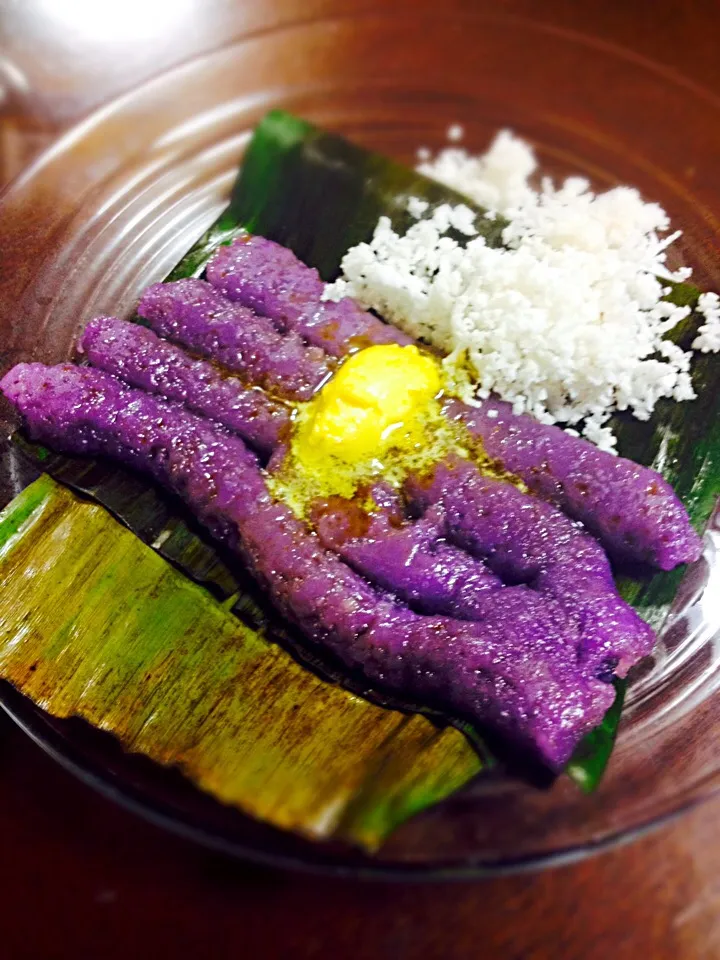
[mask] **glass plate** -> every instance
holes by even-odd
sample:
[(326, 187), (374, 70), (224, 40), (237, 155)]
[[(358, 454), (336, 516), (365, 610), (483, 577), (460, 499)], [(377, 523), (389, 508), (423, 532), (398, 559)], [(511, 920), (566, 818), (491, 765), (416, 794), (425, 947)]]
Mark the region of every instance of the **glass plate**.
[[(27, 359), (57, 361), (68, 357), (74, 337), (93, 314), (129, 314), (144, 286), (162, 278), (223, 208), (251, 129), (268, 108), (279, 105), (410, 163), (418, 146), (440, 147), (449, 123), (462, 123), (468, 148), (480, 151), (499, 127), (510, 126), (535, 143), (543, 169), (557, 176), (583, 172), (599, 187), (627, 181), (663, 204), (684, 234), (680, 250), (702, 286), (720, 288), (719, 218), (720, 125), (713, 96), (665, 69), (605, 43), (502, 15), (470, 13), (453, 17), (374, 15), (313, 21), (254, 36), (172, 70), (106, 106), (64, 136), (27, 171), (0, 200), (3, 272), (0, 300), (2, 367)], [(382, 875), (417, 876), (477, 875), (524, 868), (575, 858), (652, 825), (712, 794), (720, 785), (720, 758), (714, 744), (720, 732), (720, 657), (715, 642), (720, 621), (716, 531), (706, 535), (706, 553), (679, 590), (675, 611), (655, 654), (633, 677), (617, 747), (599, 792), (587, 798), (563, 778), (550, 790), (534, 789), (506, 779), (483, 779), (398, 829), (377, 855), (367, 856), (330, 845), (311, 844), (252, 821), (198, 793), (175, 774), (123, 753), (114, 741), (77, 721), (54, 721), (7, 687), (0, 689), (1, 704), (31, 736), (90, 783), (172, 829), (227, 852), (281, 864)], [(5, 502), (24, 484), (21, 466), (7, 451), (2, 460), (2, 495)], [(0, 411), (8, 427), (10, 414), (6, 404)]]

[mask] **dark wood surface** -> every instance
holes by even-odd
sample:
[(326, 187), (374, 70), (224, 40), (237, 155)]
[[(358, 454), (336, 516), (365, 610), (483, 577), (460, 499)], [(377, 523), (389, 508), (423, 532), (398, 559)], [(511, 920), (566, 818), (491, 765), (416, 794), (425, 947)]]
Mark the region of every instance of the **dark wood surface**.
[[(645, 956), (653, 960), (720, 957), (720, 800), (708, 803), (641, 840), (585, 862), (543, 873), (472, 883), (391, 886), (285, 874), (223, 860), (163, 833), (93, 793), (59, 767), (0, 717), (0, 821), (3, 831), (0, 918), (0, 957), (9, 960), (171, 957), (350, 958), (447, 960), (481, 957), (599, 960)], [(164, 67), (243, 34), (341, 9), (344, 14), (373, 4), (317, 0), (256, 3), (227, 0), (107, 0), (83, 3), (78, 0), (0, 0), (0, 183), (17, 174), (55, 135), (92, 107)], [(599, 2), (496, 0), (495, 6), (512, 15), (539, 17), (559, 29), (578, 31), (637, 51), (720, 97), (720, 7), (717, 2)], [(86, 8), (86, 17), (73, 19), (72, 8)]]

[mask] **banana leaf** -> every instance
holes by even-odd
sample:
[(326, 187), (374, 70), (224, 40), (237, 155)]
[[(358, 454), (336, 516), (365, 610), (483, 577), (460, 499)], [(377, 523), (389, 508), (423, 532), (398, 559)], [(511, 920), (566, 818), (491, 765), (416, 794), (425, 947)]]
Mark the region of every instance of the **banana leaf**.
[[(168, 279), (200, 274), (213, 250), (247, 228), (291, 247), (303, 260), (318, 267), (327, 280), (337, 273), (342, 256), (351, 245), (369, 238), (380, 214), (389, 215), (398, 230), (407, 225), (406, 198), (419, 195), (431, 204), (464, 202), (473, 206), (466, 198), (381, 156), (373, 154), (282, 112), (273, 112), (260, 124), (253, 138), (228, 209), (190, 251)], [(232, 608), (244, 621), (273, 635), (273, 628), (261, 603), (228, 558), (221, 556), (177, 505), (138, 478), (101, 464), (91, 464), (34, 450), (44, 457), (43, 467), (67, 484), (105, 505), (147, 543), (219, 598), (228, 598), (241, 586)], [(717, 390), (703, 389), (700, 403), (714, 411), (712, 420), (693, 419), (690, 405), (667, 406), (648, 425), (629, 420), (617, 424), (623, 454), (652, 464), (677, 485), (698, 528), (706, 522), (718, 487), (717, 439), (705, 433), (706, 424), (717, 426)], [(584, 741), (567, 771), (586, 790), (597, 786), (613, 747), (625, 686), (619, 683), (616, 701), (603, 724)], [(625, 577), (620, 584), (627, 597), (657, 626), (664, 619), (681, 571), (644, 580)], [(489, 243), (498, 245), (503, 224), (500, 219), (488, 219), (478, 210), (480, 228)], [(334, 673), (330, 665), (311, 663), (317, 671), (372, 699), (374, 693), (354, 686), (351, 679)], [(699, 386), (713, 385), (710, 358), (703, 358), (695, 370)], [(687, 285), (678, 285), (672, 296), (694, 302), (698, 292)], [(478, 770), (478, 761), (467, 757), (466, 780)], [(696, 428), (689, 442), (683, 425), (685, 418)], [(466, 730), (479, 747), (477, 732)]]
[(176, 765), (194, 784), (251, 815), (315, 839), (336, 839), (373, 850), (398, 822), (453, 792), (481, 767), (479, 759), (463, 735), (452, 727), (438, 728), (422, 717), (383, 709), (315, 676), (278, 646), (244, 624), (208, 592), (177, 571), (102, 508), (82, 499), (45, 475), (26, 488), (0, 515), (0, 582), (4, 583), (0, 620), (0, 673), (35, 703), (58, 717), (78, 716), (118, 737), (128, 751), (141, 753), (164, 765)]

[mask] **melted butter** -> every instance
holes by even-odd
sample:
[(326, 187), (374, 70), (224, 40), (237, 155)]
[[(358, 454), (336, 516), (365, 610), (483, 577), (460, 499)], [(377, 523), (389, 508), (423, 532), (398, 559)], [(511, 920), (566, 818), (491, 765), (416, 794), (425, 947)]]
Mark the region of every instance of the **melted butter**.
[[(305, 517), (313, 501), (337, 495), (351, 501), (359, 490), (381, 480), (399, 489), (409, 474), (426, 472), (436, 463), (453, 455), (474, 459), (485, 473), (497, 476), (501, 473), (487, 458), (478, 442), (470, 437), (463, 426), (452, 422), (442, 413), (441, 400), (446, 387), (441, 363), (415, 346), (373, 345), (350, 356), (311, 402), (296, 406), (293, 432), (286, 456), (276, 471), (269, 476), (268, 484), (273, 495), (287, 503), (298, 517)], [(372, 509), (372, 503), (363, 503), (364, 509)]]
[(440, 369), (435, 361), (415, 346), (374, 345), (351, 356), (309, 405), (299, 425), (296, 441), (296, 451), (299, 458), (309, 463), (324, 455), (353, 464), (382, 456), (390, 449), (404, 444), (431, 401), (441, 391)]

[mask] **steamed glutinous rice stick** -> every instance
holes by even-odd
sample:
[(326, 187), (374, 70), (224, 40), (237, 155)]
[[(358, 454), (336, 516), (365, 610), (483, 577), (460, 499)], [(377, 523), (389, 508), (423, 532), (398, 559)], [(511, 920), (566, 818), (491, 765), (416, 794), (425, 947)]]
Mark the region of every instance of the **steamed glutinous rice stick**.
[[(607, 453), (555, 427), (513, 414), (506, 405), (489, 400), (478, 409), (456, 402), (451, 405), (451, 416), (460, 418), (482, 442), (488, 454), (500, 460), (507, 471), (521, 478), (533, 493), (552, 502), (593, 531), (613, 558), (649, 563), (666, 570), (699, 557), (702, 542), (692, 528), (684, 508), (667, 482), (654, 471)], [(312, 342), (323, 342), (327, 350), (340, 357), (358, 346), (388, 342), (409, 343), (409, 338), (347, 298), (338, 302), (322, 301), (323, 285), (316, 271), (301, 263), (291, 251), (261, 237), (242, 237), (216, 253), (207, 268), (207, 278), (233, 300), (252, 307)]]
[(373, 492), (374, 508), (370, 513), (354, 502), (336, 496), (317, 505), (313, 511), (313, 526), (323, 545), (334, 551), (355, 570), (421, 612), (431, 614), (448, 614), (461, 619), (482, 619), (486, 613), (484, 602), (487, 592), (503, 587), (501, 579), (490, 571), (485, 564), (442, 539), (444, 525), (442, 516), (433, 516), (431, 511), (417, 521), (409, 522), (398, 508), (378, 503), (378, 494)]
[(180, 344), (244, 376), (251, 382), (282, 398), (301, 401), (309, 399), (335, 367), (330, 358), (318, 347), (308, 346), (296, 332), (280, 332), (269, 318), (260, 316), (250, 309), (232, 303), (208, 283), (199, 279), (188, 278), (169, 283), (157, 283), (146, 290), (138, 307), (138, 314), (147, 321), (157, 334)]
[(464, 424), (471, 434), (481, 439), (485, 453), (503, 464), (507, 471), (522, 478), (533, 493), (579, 520), (605, 544), (611, 546), (614, 559), (635, 562), (645, 562), (669, 571), (679, 564), (697, 559), (701, 550), (701, 539), (690, 524), (684, 507), (669, 484), (656, 472), (627, 459), (607, 454), (587, 441), (569, 434), (555, 426), (542, 424), (529, 414), (515, 415), (509, 403), (489, 398), (478, 409), (454, 400), (445, 405), (447, 416)]
[(317, 272), (301, 263), (290, 250), (262, 237), (245, 235), (218, 250), (207, 266), (207, 279), (231, 300), (240, 303), (273, 320), (285, 330), (294, 332), (336, 357), (342, 357), (350, 351), (366, 346), (387, 343), (410, 344), (414, 340), (396, 328), (384, 323), (349, 298), (336, 302), (322, 300), (324, 285)]
[(98, 317), (89, 322), (79, 341), (79, 350), (86, 355), (91, 365), (119, 377), (130, 385), (185, 404), (189, 409), (225, 425), (238, 434), (267, 458), (290, 430), (290, 410), (284, 404), (269, 397), (260, 389), (247, 386), (235, 377), (221, 375), (211, 363), (191, 358), (180, 348), (160, 338), (152, 331), (137, 324), (110, 317)]
[(529, 589), (523, 597), (501, 589), (482, 623), (419, 615), (375, 589), (320, 544), (288, 508), (271, 497), (256, 459), (237, 436), (175, 404), (126, 386), (113, 376), (94, 369), (67, 365), (19, 364), (3, 378), (0, 388), (21, 413), (31, 437), (65, 452), (110, 456), (148, 473), (183, 498), (213, 533), (238, 552), (283, 614), (294, 622), (310, 640), (327, 648), (349, 668), (361, 671), (369, 681), (409, 699), (491, 726), (520, 747), (530, 750), (556, 770), (568, 759), (579, 739), (599, 722), (615, 696), (612, 686), (587, 675), (577, 662), (575, 641), (560, 608)]

